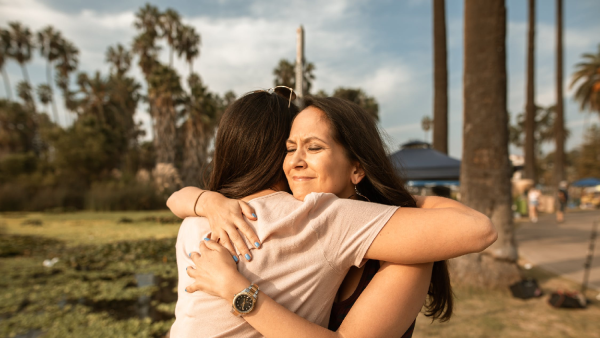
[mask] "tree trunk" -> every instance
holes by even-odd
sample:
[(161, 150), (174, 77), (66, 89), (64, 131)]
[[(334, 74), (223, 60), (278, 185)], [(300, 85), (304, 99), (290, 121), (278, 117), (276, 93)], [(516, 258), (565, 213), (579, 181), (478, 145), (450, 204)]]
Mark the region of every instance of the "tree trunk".
[(555, 184), (557, 188), (561, 181), (565, 180), (565, 171), (564, 167), (565, 159), (564, 149), (565, 141), (563, 92), (563, 58), (562, 27), (562, 0), (557, 0), (556, 5), (557, 14), (556, 15), (557, 20), (556, 29), (557, 38), (556, 47), (556, 101), (555, 138), (556, 145), (555, 149), (554, 168), (554, 174)]
[(183, 158), (182, 178), (185, 186), (203, 186), (203, 179), (204, 167), (206, 163), (207, 138), (207, 134), (203, 124), (199, 121), (195, 121), (191, 116), (186, 122), (185, 135), (185, 146)]
[(433, 125), (433, 148), (445, 154), (448, 154), (448, 96), (447, 92), (448, 88), (447, 79), (447, 59), (446, 36), (445, 0), (434, 0), (433, 6), (434, 54), (434, 102)]
[(535, 0), (529, 0), (529, 12), (528, 45), (527, 64), (526, 99), (525, 135), (524, 152), (525, 165), (524, 168), (524, 178), (532, 179), (535, 183), (537, 181), (535, 169), (536, 155), (535, 143), (536, 143), (534, 134), (536, 127), (536, 122), (535, 120), (536, 112), (534, 88), (535, 88), (534, 70), (535, 65), (534, 61), (535, 43)]
[(156, 100), (152, 106), (153, 114), (155, 121), (155, 135), (154, 139), (157, 158), (157, 163), (174, 164), (175, 158), (176, 136), (176, 111), (171, 98), (163, 98), (160, 100)]
[(54, 94), (51, 73), (51, 66), (50, 61), (47, 61), (46, 70), (47, 81), (49, 88), (50, 86), (51, 93), (51, 97), (50, 97), (52, 108), (53, 116), (55, 121), (58, 125), (58, 113), (54, 98)]
[(506, 9), (504, 0), (465, 0), (464, 19), (464, 80), (463, 95), (464, 99), (463, 154), (461, 169), (461, 202), (487, 215), (498, 229), (498, 240), (489, 248), (482, 253), (463, 256), (454, 260), (451, 270), (454, 282), (485, 287), (503, 287), (519, 279), (519, 272), (516, 262), (518, 257), (514, 233), (511, 205), (511, 171), (508, 150), (507, 76), (506, 75)]
[(4, 67), (1, 68), (3, 69), (1, 69), (5, 85), (7, 96), (7, 98), (11, 101), (13, 100), (12, 93), (12, 92), (8, 75)]

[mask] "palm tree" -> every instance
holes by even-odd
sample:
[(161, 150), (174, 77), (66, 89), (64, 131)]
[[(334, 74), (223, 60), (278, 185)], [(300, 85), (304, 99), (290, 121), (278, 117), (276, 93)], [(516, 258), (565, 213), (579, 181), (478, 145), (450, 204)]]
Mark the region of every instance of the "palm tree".
[(9, 78), (4, 67), (7, 60), (9, 51), (10, 43), (10, 35), (8, 31), (0, 28), (0, 70), (3, 76), (3, 77), (8, 100), (12, 100), (12, 93)]
[(193, 73), (193, 60), (199, 56), (200, 52), (201, 36), (195, 31), (194, 27), (185, 25), (181, 27), (176, 44), (179, 57), (185, 56), (184, 57), (189, 66), (190, 80)]
[(183, 125), (184, 141), (182, 177), (185, 184), (197, 186), (201, 184), (205, 168), (208, 162), (208, 148), (211, 140), (214, 135), (220, 116), (220, 111), (218, 103), (218, 99), (203, 86), (201, 79), (197, 74), (192, 74), (188, 79), (188, 85), (190, 88), (190, 94), (186, 99), (186, 109), (184, 112), (187, 118)]
[(487, 215), (498, 229), (498, 240), (483, 253), (467, 255), (456, 259), (452, 266), (454, 281), (481, 286), (506, 286), (520, 278), (516, 262), (518, 257), (513, 224), (510, 176), (511, 172), (508, 148), (507, 76), (506, 71), (506, 9), (504, 0), (465, 0), (464, 17), (464, 35), (463, 114), (464, 118), (463, 133), (463, 154), (460, 179), (461, 183), (461, 202)]
[(341, 98), (352, 102), (360, 106), (366, 111), (377, 121), (379, 120), (378, 111), (378, 104), (375, 98), (366, 94), (362, 89), (358, 88), (353, 88), (337, 87), (332, 96), (337, 98)]
[(575, 99), (580, 102), (580, 108), (582, 111), (586, 109), (600, 113), (600, 45), (598, 45), (598, 53), (596, 54), (586, 53), (582, 55), (583, 61), (576, 65), (576, 71), (572, 76), (570, 88), (574, 87), (578, 84), (577, 88), (574, 95)]
[(446, 36), (445, 0), (434, 0), (433, 5), (434, 55), (434, 101), (433, 124), (433, 148), (445, 154), (448, 154), (448, 106), (447, 59)]
[(22, 81), (17, 84), (17, 93), (18, 97), (22, 99), (24, 104), (26, 108), (33, 111), (35, 110), (34, 97), (32, 92), (32, 88), (29, 83), (25, 81)]
[[(58, 44), (57, 50), (59, 55), (56, 62), (55, 67), (57, 72), (56, 77), (57, 86), (62, 90), (66, 108), (72, 112), (76, 109), (77, 105), (72, 93), (69, 89), (69, 82), (70, 74), (77, 70), (79, 59), (79, 51), (74, 44), (62, 38)], [(65, 120), (69, 114), (65, 112)]]
[(56, 31), (52, 26), (48, 26), (37, 33), (37, 39), (41, 54), (46, 60), (46, 70), (47, 82), (50, 92), (50, 101), (52, 105), (53, 116), (56, 123), (58, 122), (58, 112), (53, 98), (53, 94), (51, 68), (53, 64), (59, 57), (59, 48), (62, 38), (60, 32)]
[(18, 22), (10, 22), (9, 25), (10, 43), (8, 55), (17, 61), (21, 67), (23, 74), (24, 80), (30, 84), (29, 77), (25, 65), (26, 62), (31, 61), (33, 44), (32, 39), (32, 34), (29, 28), (23, 26)]
[(524, 155), (525, 160), (524, 167), (524, 178), (530, 179), (536, 182), (535, 166), (536, 162), (535, 144), (536, 142), (535, 137), (536, 123), (535, 119), (536, 115), (535, 94), (534, 90), (535, 86), (535, 80), (534, 76), (535, 66), (534, 60), (535, 44), (535, 0), (529, 0), (528, 44), (526, 89), (525, 122), (525, 132)]
[(563, 55), (562, 28), (563, 24), (562, 15), (562, 0), (556, 0), (556, 13), (557, 22), (556, 26), (557, 42), (556, 46), (557, 50), (556, 63), (556, 97), (557, 95), (556, 109), (555, 132), (556, 138), (554, 170), (554, 174), (556, 189), (558, 189), (558, 185), (565, 180), (565, 154), (564, 150), (565, 142), (565, 131), (563, 93)]
[(160, 15), (159, 20), (159, 26), (162, 31), (162, 37), (165, 37), (170, 48), (169, 55), (169, 66), (172, 67), (173, 63), (173, 57), (177, 42), (179, 33), (181, 29), (181, 18), (177, 11), (170, 8)]
[(79, 108), (83, 111), (89, 112), (94, 115), (101, 123), (106, 124), (107, 121), (104, 109), (105, 104), (108, 100), (108, 92), (107, 83), (101, 76), (99, 71), (96, 72), (93, 78), (88, 77), (86, 73), (80, 73), (77, 77), (77, 83), (79, 87), (79, 92), (83, 95), (83, 99), (78, 101)]
[(48, 106), (52, 101), (52, 90), (49, 84), (39, 84), (37, 88), (37, 92), (38, 98), (43, 105)]
[(117, 44), (115, 47), (109, 46), (106, 52), (105, 61), (111, 65), (111, 71), (117, 75), (118, 77), (122, 77), (130, 68), (132, 59), (131, 53), (121, 44)]
[(173, 164), (175, 159), (176, 141), (176, 125), (177, 115), (176, 106), (182, 98), (183, 91), (180, 84), (180, 78), (176, 71), (169, 67), (158, 63), (153, 69), (148, 79), (148, 97), (151, 104), (151, 114), (154, 120), (154, 139), (157, 158), (157, 164), (164, 163)]

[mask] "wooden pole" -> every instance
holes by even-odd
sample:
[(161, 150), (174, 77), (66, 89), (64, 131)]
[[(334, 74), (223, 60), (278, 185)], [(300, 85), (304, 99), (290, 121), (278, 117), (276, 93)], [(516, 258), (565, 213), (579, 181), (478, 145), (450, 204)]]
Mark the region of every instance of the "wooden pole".
[(295, 70), (295, 79), (296, 77), (295, 86), (295, 90), (297, 97), (296, 103), (301, 110), (304, 106), (304, 80), (303, 76), (305, 59), (304, 61), (304, 30), (302, 25), (297, 30), (297, 52)]

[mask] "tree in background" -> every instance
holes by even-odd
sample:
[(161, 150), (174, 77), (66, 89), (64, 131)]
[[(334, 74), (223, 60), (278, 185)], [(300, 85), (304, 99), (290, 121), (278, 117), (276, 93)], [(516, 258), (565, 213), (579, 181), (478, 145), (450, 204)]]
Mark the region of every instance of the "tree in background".
[(529, 0), (528, 38), (527, 43), (527, 66), (526, 89), (525, 119), (524, 124), (525, 138), (524, 147), (524, 178), (530, 179), (537, 183), (536, 171), (535, 169), (536, 161), (536, 151), (535, 147), (538, 140), (535, 138), (536, 124), (536, 113), (537, 109), (535, 105), (535, 78), (534, 76), (535, 64), (534, 60), (535, 56), (535, 0)]
[(10, 42), (7, 55), (19, 63), (22, 71), (24, 80), (31, 85), (27, 70), (25, 66), (25, 63), (31, 60), (33, 47), (32, 34), (30, 29), (17, 22), (9, 22), (9, 32)]
[(434, 85), (433, 130), (433, 148), (445, 154), (448, 153), (448, 87), (447, 74), (448, 74), (447, 65), (446, 30), (445, 9), (445, 0), (433, 0), (433, 41), (434, 63)]
[(159, 17), (159, 27), (162, 32), (161, 37), (166, 38), (166, 41), (169, 47), (169, 66), (172, 67), (173, 65), (173, 57), (176, 47), (177, 41), (180, 37), (180, 33), (182, 24), (181, 22), (181, 18), (178, 12), (170, 8), (168, 8), (165, 12), (161, 13)]
[(598, 51), (596, 54), (586, 53), (581, 56), (584, 61), (580, 62), (576, 65), (576, 70), (572, 77), (570, 88), (576, 87), (574, 98), (580, 103), (580, 109), (583, 111), (587, 109), (590, 111), (594, 111), (600, 113), (600, 45), (598, 45)]
[[(277, 67), (274, 69), (273, 74), (275, 76), (274, 83), (275, 86), (286, 86), (291, 88), (295, 88), (296, 81), (295, 78), (295, 64), (285, 59), (281, 59)], [(304, 73), (305, 95), (310, 95), (310, 90), (312, 87), (312, 82), (315, 78), (313, 73), (316, 69), (313, 63), (309, 62), (305, 62)]]
[(2, 73), (3, 78), (6, 92), (7, 99), (12, 101), (12, 93), (9, 78), (4, 66), (6, 62), (9, 57), (10, 37), (10, 33), (6, 30), (0, 28), (0, 70)]
[(116, 46), (109, 46), (106, 52), (105, 57), (105, 61), (110, 64), (111, 68), (111, 73), (117, 77), (121, 77), (130, 69), (132, 60), (132, 56), (130, 52), (121, 44), (117, 44)]
[(27, 110), (34, 111), (35, 111), (34, 95), (33, 92), (32, 88), (29, 83), (25, 81), (22, 81), (17, 84), (17, 95), (23, 102), (24, 106)]
[[(73, 94), (69, 87), (70, 83), (70, 75), (76, 71), (79, 63), (79, 51), (73, 43), (63, 38), (60, 41), (57, 48), (59, 56), (55, 64), (55, 68), (57, 72), (56, 79), (57, 86), (62, 90), (65, 107), (70, 111), (74, 111), (77, 105)], [(64, 122), (68, 124), (68, 112), (65, 112), (64, 117)], [(60, 121), (54, 121), (57, 123)]]
[(42, 84), (38, 85), (37, 90), (36, 92), (39, 100), (42, 104), (48, 108), (48, 106), (52, 101), (52, 91), (49, 85), (47, 84)]
[(464, 71), (463, 92), (464, 102), (463, 155), (461, 167), (461, 202), (487, 215), (498, 229), (498, 240), (482, 253), (472, 254), (457, 258), (451, 265), (453, 280), (460, 283), (489, 287), (504, 287), (519, 279), (519, 272), (516, 262), (518, 256), (514, 233), (510, 179), (511, 171), (508, 148), (509, 138), (507, 104), (506, 45), (506, 9), (504, 0), (466, 0), (464, 11)]
[(378, 104), (375, 98), (366, 94), (362, 89), (358, 88), (350, 88), (340, 87), (335, 89), (332, 96), (335, 97), (345, 99), (355, 103), (362, 107), (370, 115), (377, 121), (379, 120), (378, 112), (379, 108)]
[(189, 185), (196, 186), (203, 185), (203, 179), (205, 176), (209, 155), (208, 150), (224, 108), (220, 98), (209, 92), (207, 87), (203, 85), (200, 76), (196, 74), (192, 74), (188, 79), (188, 85), (190, 89), (190, 94), (186, 96), (185, 101), (183, 115), (187, 118), (182, 126), (182, 134), (184, 137), (182, 172), (182, 177), (184, 185)]
[(201, 39), (200, 35), (195, 31), (194, 27), (190, 26), (183, 25), (180, 30), (180, 33), (177, 42), (177, 51), (179, 57), (183, 57), (188, 64), (189, 68), (189, 76), (193, 76), (193, 62), (195, 58), (199, 57), (200, 53), (200, 49)]
[(564, 115), (563, 92), (563, 11), (562, 0), (556, 0), (556, 39), (556, 97), (557, 101), (556, 106), (555, 133), (555, 154), (554, 167), (555, 173), (554, 177), (555, 181), (554, 184), (557, 191), (560, 183), (566, 179), (565, 170), (565, 128)]
[(59, 47), (62, 41), (62, 38), (60, 32), (56, 31), (51, 25), (47, 26), (36, 34), (41, 56), (46, 59), (46, 72), (47, 82), (50, 92), (50, 102), (52, 105), (52, 111), (55, 123), (58, 123), (58, 113), (56, 105), (54, 101), (52, 84), (53, 82), (51, 71), (53, 64), (59, 57)]

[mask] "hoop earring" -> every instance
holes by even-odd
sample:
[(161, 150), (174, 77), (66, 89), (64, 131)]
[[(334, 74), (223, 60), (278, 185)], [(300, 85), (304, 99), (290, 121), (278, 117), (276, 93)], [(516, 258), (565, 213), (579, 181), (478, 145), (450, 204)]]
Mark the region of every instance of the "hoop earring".
[(357, 195), (365, 199), (370, 202), (371, 202), (369, 198), (359, 192), (357, 188), (357, 185), (355, 185), (355, 191), (356, 195)]

